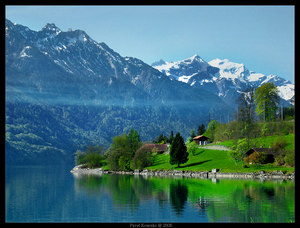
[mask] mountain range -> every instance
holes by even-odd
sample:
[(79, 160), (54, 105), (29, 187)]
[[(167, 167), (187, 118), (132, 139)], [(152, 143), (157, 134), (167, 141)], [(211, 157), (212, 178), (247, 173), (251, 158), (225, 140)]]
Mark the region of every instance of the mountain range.
[(212, 93), (166, 77), (163, 73), (140, 60), (132, 57), (122, 57), (104, 43), (98, 43), (81, 30), (63, 32), (53, 24), (48, 24), (39, 31), (34, 31), (25, 26), (13, 23), (6, 18), (5, 35), (5, 64), (6, 108), (5, 112), (6, 122), (6, 160), (8, 164), (73, 162), (74, 152), (78, 149), (83, 149), (89, 145), (101, 145), (109, 146), (113, 137), (128, 132), (130, 128), (137, 129), (141, 136), (142, 140), (152, 140), (162, 133), (169, 135), (171, 130), (178, 132), (187, 137), (192, 129), (196, 129), (202, 123), (208, 124), (211, 111), (217, 117), (224, 120), (229, 114), (233, 116), (232, 109), (218, 96)]
[(6, 135), (5, 140), (6, 164), (74, 163), (74, 151), (84, 149), (89, 145), (100, 145), (109, 146), (113, 137), (128, 132), (132, 128), (138, 131), (143, 141), (152, 140), (162, 133), (169, 135), (171, 131), (179, 132), (185, 137), (189, 136), (191, 130), (202, 124), (207, 124), (212, 117), (225, 122), (233, 119), (234, 113), (236, 107), (235, 100), (241, 91), (251, 85), (256, 87), (267, 81), (274, 81), (279, 89), (282, 100), (288, 104), (293, 95), (294, 87), (291, 83), (277, 76), (271, 75), (267, 76), (248, 71), (243, 64), (231, 63), (227, 60), (214, 60), (207, 63), (197, 55), (185, 60), (171, 63), (162, 60), (150, 66), (139, 59), (132, 57), (123, 57), (102, 42), (98, 43), (81, 30), (69, 31), (62, 31), (54, 24), (49, 23), (39, 31), (34, 31), (25, 26), (13, 23), (6, 18), (5, 29), (5, 84), (6, 94), (5, 117)]
[(172, 80), (180, 81), (190, 85), (191, 87), (195, 87), (211, 91), (218, 96), (224, 101), (230, 105), (237, 99), (240, 93), (251, 87), (255, 88), (255, 89), (265, 83), (270, 82), (274, 83), (278, 90), (278, 94), (281, 99), (281, 105), (286, 106), (290, 105), (294, 96), (294, 84), (276, 75), (266, 75), (248, 70), (244, 64), (231, 62), (227, 59), (215, 59), (207, 62), (197, 55), (195, 55), (190, 58), (175, 62), (167, 62), (163, 60), (158, 61), (152, 64), (152, 66), (160, 71)]

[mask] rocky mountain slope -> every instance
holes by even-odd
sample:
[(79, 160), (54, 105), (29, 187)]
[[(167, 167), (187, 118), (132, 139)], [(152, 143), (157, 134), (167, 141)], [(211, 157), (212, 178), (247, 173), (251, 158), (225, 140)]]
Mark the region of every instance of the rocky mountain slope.
[(110, 145), (112, 137), (127, 132), (132, 128), (137, 129), (143, 140), (151, 140), (161, 133), (169, 134), (171, 130), (181, 132), (183, 136), (188, 136), (191, 129), (208, 122), (209, 113), (212, 109), (217, 116), (224, 117), (233, 110), (216, 95), (209, 92), (169, 78), (156, 69), (133, 57), (122, 57), (104, 43), (98, 43), (81, 30), (63, 32), (53, 24), (47, 24), (41, 31), (34, 31), (25, 26), (16, 24), (6, 19), (5, 36), (5, 57), (6, 71), (5, 75), (6, 91), (6, 162), (11, 163), (42, 163), (73, 162), (73, 154), (77, 149), (81, 149), (89, 145)]

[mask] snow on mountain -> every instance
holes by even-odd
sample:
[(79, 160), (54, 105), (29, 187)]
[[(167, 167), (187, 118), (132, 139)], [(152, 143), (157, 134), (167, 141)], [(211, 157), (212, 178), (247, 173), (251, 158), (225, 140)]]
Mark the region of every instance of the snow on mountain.
[(278, 93), (280, 97), (287, 101), (292, 99), (294, 96), (294, 85), (292, 84), (285, 84), (287, 85), (277, 86), (277, 88), (279, 91)]
[(269, 82), (273, 82), (279, 91), (278, 94), (283, 100), (288, 101), (294, 96), (294, 86), (291, 82), (276, 75), (265, 75), (261, 73), (257, 73), (253, 71), (249, 71), (244, 64), (231, 62), (227, 59), (222, 60), (218, 58), (207, 62), (195, 54), (193, 57), (183, 60), (175, 62), (167, 62), (160, 60), (161, 64), (158, 62), (152, 66), (160, 71), (170, 78), (186, 83), (191, 84), (189, 85), (203, 88), (212, 91), (229, 103), (234, 99), (236, 99), (240, 92), (241, 92), (247, 88), (252, 87), (256, 88), (265, 83)]
[[(195, 100), (197, 102), (204, 97), (201, 91), (191, 90), (190, 86), (181, 83), (176, 80), (172, 81), (159, 71), (148, 65), (141, 60), (131, 57), (123, 57), (109, 47), (104, 42), (99, 43), (92, 39), (83, 30), (65, 31), (61, 31), (54, 23), (49, 23), (39, 31), (33, 31), (24, 26), (15, 24), (6, 19), (6, 65), (8, 70), (6, 80), (9, 81), (6, 85), (11, 91), (15, 91), (15, 85), (17, 81), (22, 88), (29, 88), (42, 93), (46, 96), (46, 92), (56, 94), (60, 94), (62, 98), (66, 94), (74, 100), (79, 101), (78, 99), (87, 100), (98, 104), (99, 100), (104, 102), (103, 96), (112, 100), (121, 100), (125, 103), (131, 102), (131, 97), (135, 97), (136, 103), (138, 99), (144, 102), (148, 100), (150, 104), (157, 104), (165, 102), (171, 105), (177, 105), (180, 99), (182, 102)], [(159, 64), (168, 64), (173, 66), (169, 74), (176, 75), (184, 70), (187, 73), (179, 75), (181, 77), (179, 81), (190, 81), (185, 75), (195, 78), (197, 73), (202, 71), (206, 72), (210, 66), (198, 56), (196, 55), (180, 63), (166, 63), (160, 60)], [(207, 108), (215, 103), (220, 107), (223, 105), (227, 106), (220, 98), (212, 94), (205, 100), (210, 99), (211, 103), (203, 103)], [(22, 90), (22, 99), (24, 94), (28, 95), (28, 99), (32, 98), (30, 94)], [(35, 96), (34, 99), (42, 99), (42, 96)], [(14, 99), (17, 93), (11, 94)], [(30, 81), (25, 79), (30, 77)]]
[(238, 79), (242, 81), (245, 81), (245, 76), (246, 78), (249, 74), (249, 73), (248, 69), (244, 66), (244, 64), (235, 63), (231, 62), (227, 59), (222, 60), (217, 58), (218, 59), (213, 60), (209, 62), (208, 63), (212, 66), (219, 68), (219, 77), (221, 78), (232, 79), (230, 80)]
[(212, 66), (211, 66), (199, 56), (195, 55), (190, 58), (180, 61), (172, 62), (168, 62), (161, 60), (162, 65), (158, 65), (159, 61), (152, 65), (152, 66), (163, 73), (167, 76), (172, 80), (175, 79), (175, 80), (190, 84), (192, 86), (196, 84), (194, 83), (200, 83), (200, 84), (212, 82), (214, 74), (217, 71), (214, 71)]

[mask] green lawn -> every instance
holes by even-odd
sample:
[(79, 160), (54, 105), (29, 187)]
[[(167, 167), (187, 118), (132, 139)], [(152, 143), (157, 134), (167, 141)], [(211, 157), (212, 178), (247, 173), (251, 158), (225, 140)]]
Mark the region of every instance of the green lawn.
[[(286, 140), (287, 144), (286, 149), (289, 150), (295, 150), (295, 135), (293, 134), (287, 134), (289, 135), (277, 136), (270, 136), (260, 137), (253, 139), (251, 139), (251, 143), (256, 145), (256, 147), (262, 147), (269, 148), (271, 144), (275, 141), (276, 138), (280, 137)], [(234, 140), (225, 141), (225, 142), (210, 144), (213, 145), (223, 145), (229, 147), (230, 147), (234, 144)]]
[[(177, 169), (177, 165), (170, 165), (169, 160), (169, 155), (161, 154), (154, 154), (154, 161), (153, 165), (146, 168), (153, 170), (167, 170), (176, 169), (180, 170), (203, 171), (210, 171), (215, 168), (220, 169), (220, 172), (255, 172), (263, 170), (267, 172), (270, 171), (280, 170), (286, 172), (293, 172), (296, 170), (292, 167), (284, 167), (274, 166), (273, 164), (257, 165), (249, 165), (249, 168), (243, 168), (244, 162), (239, 162), (236, 166), (234, 160), (230, 155), (228, 151), (212, 150), (199, 148), (194, 157), (191, 153), (189, 156), (189, 159), (187, 163), (183, 164)], [(276, 136), (269, 136), (255, 139), (258, 147), (264, 143), (267, 148), (275, 140)], [(294, 134), (283, 136), (287, 141), (287, 145), (286, 149), (294, 149)], [(219, 144), (228, 146), (232, 146), (233, 141), (229, 141)]]

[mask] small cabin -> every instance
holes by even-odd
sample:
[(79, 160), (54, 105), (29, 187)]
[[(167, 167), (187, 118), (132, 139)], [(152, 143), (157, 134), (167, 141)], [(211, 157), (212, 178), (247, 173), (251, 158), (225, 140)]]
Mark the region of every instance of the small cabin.
[(273, 163), (275, 160), (274, 155), (274, 151), (270, 148), (252, 148), (246, 152), (246, 156), (250, 156), (251, 154), (255, 152), (260, 153), (264, 153), (268, 156), (267, 157), (265, 161), (265, 163)]
[(151, 151), (155, 151), (154, 150), (158, 153), (160, 154), (165, 152), (168, 151), (168, 144), (145, 144), (144, 146)]
[(201, 145), (207, 145), (208, 143), (209, 138), (203, 135), (200, 135), (193, 138), (193, 140), (194, 140), (196, 144)]

